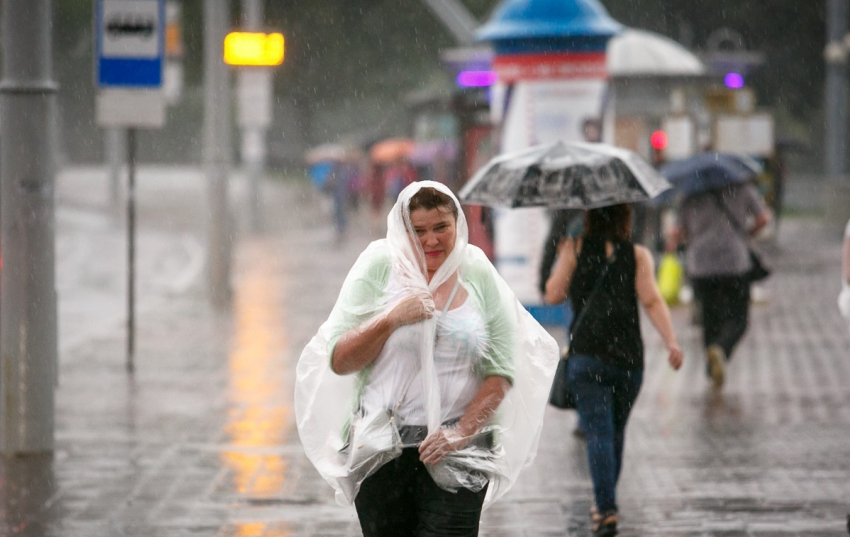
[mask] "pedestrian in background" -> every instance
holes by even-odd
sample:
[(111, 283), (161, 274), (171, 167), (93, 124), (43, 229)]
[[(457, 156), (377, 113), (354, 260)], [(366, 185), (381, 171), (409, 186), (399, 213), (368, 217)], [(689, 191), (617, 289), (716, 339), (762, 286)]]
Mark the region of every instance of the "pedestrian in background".
[(849, 219), (844, 233), (842, 264), (842, 289), (838, 298), (838, 304), (840, 312), (845, 319), (850, 323), (850, 221)]
[(344, 239), (348, 221), (348, 214), (349, 176), (347, 172), (348, 164), (344, 158), (334, 163), (326, 183), (332, 199), (333, 203), (335, 236), (338, 243)]
[(589, 210), (586, 215), (584, 236), (577, 239), (567, 238), (561, 245), (557, 262), (546, 286), (546, 303), (557, 304), (570, 297), (575, 313), (569, 345), (568, 380), (586, 437), (588, 458), (594, 491), (595, 502), (592, 512), (594, 536), (608, 536), (617, 534), (618, 513), (616, 487), (622, 466), (626, 423), (642, 384), (644, 364), (644, 348), (640, 330), (638, 300), (642, 304), (650, 320), (663, 339), (668, 350), (668, 361), (675, 370), (680, 368), (683, 356), (672, 327), (669, 311), (656, 285), (653, 259), (647, 248), (631, 243), (631, 206), (623, 204)]
[[(299, 433), (308, 457), (344, 502), (354, 502), (364, 537), (476, 536), (485, 497), (492, 500), (505, 493), (534, 454), (541, 429), (546, 399), (558, 358), (557, 343), (525, 310), (481, 250), (468, 244), (468, 229), (457, 199), (445, 185), (425, 180), (404, 188), (388, 217), (387, 238), (370, 244), (348, 275), (330, 317), (303, 352), (297, 367), (295, 408)], [(376, 457), (354, 467), (351, 457), (366, 457), (374, 442), (357, 440), (358, 431), (367, 431), (370, 416), (387, 416), (377, 432), (397, 438), (388, 445), (399, 450), (376, 451)]]
[(751, 267), (748, 241), (770, 222), (770, 212), (758, 190), (751, 183), (734, 183), (720, 189), (705, 191), (688, 196), (682, 201), (672, 233), (674, 243), (684, 242), (686, 246), (686, 270), (692, 284), (697, 304), (700, 309), (708, 373), (715, 388), (719, 389), (724, 382), (726, 365), (747, 330), (750, 304), (750, 282), (746, 274)]
[(405, 157), (399, 157), (385, 170), (384, 179), (385, 196), (390, 200), (396, 200), (402, 190), (406, 187), (419, 179), (418, 174), (414, 166)]
[(544, 244), (542, 257), (539, 268), (539, 286), (541, 295), (545, 295), (545, 288), (556, 259), (558, 248), (564, 239), (568, 237), (578, 237), (583, 233), (584, 209), (559, 209), (551, 212), (550, 217), (550, 228)]

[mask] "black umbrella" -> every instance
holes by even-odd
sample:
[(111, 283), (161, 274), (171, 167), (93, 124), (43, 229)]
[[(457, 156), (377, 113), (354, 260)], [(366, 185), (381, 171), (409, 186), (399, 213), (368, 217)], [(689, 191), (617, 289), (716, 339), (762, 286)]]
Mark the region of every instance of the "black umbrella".
[(496, 157), (479, 170), (460, 191), (459, 198), (463, 203), (499, 207), (545, 207), (554, 209), (577, 208), (592, 208), (651, 199), (670, 187), (669, 183), (647, 163), (631, 151), (603, 144), (555, 142)]
[(761, 164), (748, 156), (725, 153), (702, 153), (684, 159), (671, 162), (661, 168), (661, 174), (672, 183), (675, 191), (686, 197), (695, 194), (706, 191), (720, 189), (733, 184), (745, 182), (754, 179), (762, 170)]

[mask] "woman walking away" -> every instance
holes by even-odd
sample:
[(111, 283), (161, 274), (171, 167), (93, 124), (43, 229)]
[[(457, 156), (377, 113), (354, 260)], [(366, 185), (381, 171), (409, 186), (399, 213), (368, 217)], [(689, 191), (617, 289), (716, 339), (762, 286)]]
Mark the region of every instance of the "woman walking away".
[(429, 180), (408, 185), (400, 194), (388, 218), (387, 239), (372, 242), (351, 270), (328, 320), (302, 353), (297, 370), (295, 404), (298, 430), (307, 455), (325, 479), (337, 490), (338, 501), (355, 505), (364, 537), (477, 536), (482, 506), (503, 494), (533, 457), (539, 437), (546, 400), (558, 358), (558, 343), (527, 313), (481, 251), (468, 243), (467, 225), (456, 198), (447, 187)]
[(559, 257), (547, 283), (545, 300), (556, 305), (569, 296), (576, 312), (570, 332), (568, 382), (576, 398), (576, 406), (586, 435), (589, 464), (594, 489), (595, 503), (591, 512), (594, 535), (601, 536), (617, 535), (616, 485), (621, 471), (626, 423), (641, 386), (644, 366), (644, 352), (639, 323), (638, 300), (642, 303), (650, 320), (662, 337), (668, 350), (670, 366), (679, 370), (683, 356), (672, 327), (669, 311), (656, 286), (652, 256), (645, 247), (630, 243), (631, 208), (628, 204), (588, 210), (583, 238), (565, 240), (559, 249)]

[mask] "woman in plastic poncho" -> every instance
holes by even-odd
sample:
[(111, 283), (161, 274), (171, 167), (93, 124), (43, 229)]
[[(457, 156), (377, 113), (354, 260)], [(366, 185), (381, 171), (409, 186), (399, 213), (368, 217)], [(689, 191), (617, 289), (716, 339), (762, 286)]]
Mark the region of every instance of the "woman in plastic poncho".
[[(467, 226), (455, 196), (442, 184), (424, 181), (405, 187), (388, 218), (388, 239), (372, 242), (349, 273), (332, 314), (305, 350), (299, 362), (296, 389), (296, 409), (299, 432), (307, 454), (324, 478), (336, 489), (340, 503), (354, 501), (364, 536), (477, 535), (482, 506), (507, 491), (521, 469), (534, 457), (547, 395), (558, 357), (557, 343), (527, 314), (480, 250), (467, 244)], [(348, 420), (388, 410), (404, 448), (364, 476), (355, 473), (336, 453), (361, 446), (347, 446)]]
[(631, 209), (628, 204), (589, 210), (586, 215), (584, 237), (577, 239), (566, 239), (559, 249), (559, 256), (546, 287), (546, 302), (559, 303), (569, 296), (575, 309), (576, 320), (571, 328), (568, 369), (568, 384), (575, 395), (577, 408), (587, 441), (587, 450), (595, 500), (592, 512), (594, 536), (616, 535), (618, 521), (615, 491), (622, 464), (626, 423), (643, 381), (644, 352), (639, 323), (638, 300), (643, 305), (650, 320), (661, 336), (668, 350), (670, 365), (677, 370), (682, 364), (682, 354), (672, 327), (669, 311), (656, 286), (652, 256), (646, 248), (630, 242)]

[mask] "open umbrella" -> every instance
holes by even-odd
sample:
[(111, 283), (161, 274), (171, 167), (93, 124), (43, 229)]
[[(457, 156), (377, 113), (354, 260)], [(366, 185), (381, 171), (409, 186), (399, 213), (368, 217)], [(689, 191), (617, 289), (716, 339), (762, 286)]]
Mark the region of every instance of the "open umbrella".
[(413, 140), (406, 138), (390, 138), (377, 143), (370, 150), (370, 157), (373, 162), (378, 163), (391, 163), (399, 159), (409, 157), (413, 150), (415, 145)]
[(671, 162), (661, 168), (660, 173), (671, 182), (676, 192), (686, 197), (701, 192), (723, 188), (731, 184), (745, 182), (753, 179), (763, 171), (762, 166), (756, 161), (748, 156), (725, 153), (703, 153), (683, 159)]
[(555, 209), (578, 208), (592, 208), (651, 199), (670, 187), (669, 183), (647, 163), (631, 151), (604, 144), (555, 142), (496, 157), (479, 170), (461, 190), (458, 199), (468, 204), (517, 208), (537, 206)]
[(346, 155), (346, 148), (343, 144), (326, 143), (309, 149), (305, 154), (305, 160), (308, 165), (314, 165), (318, 163), (330, 162), (343, 160)]

